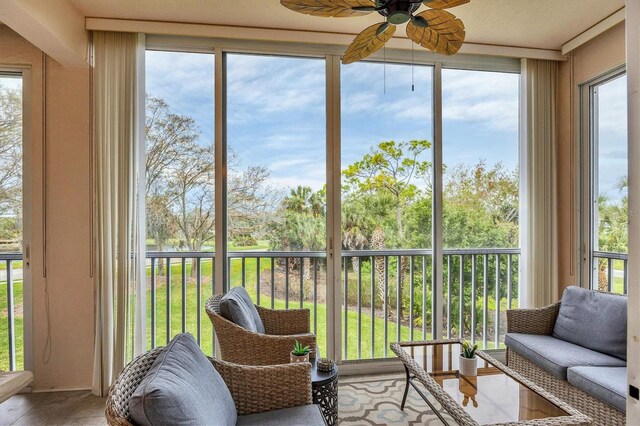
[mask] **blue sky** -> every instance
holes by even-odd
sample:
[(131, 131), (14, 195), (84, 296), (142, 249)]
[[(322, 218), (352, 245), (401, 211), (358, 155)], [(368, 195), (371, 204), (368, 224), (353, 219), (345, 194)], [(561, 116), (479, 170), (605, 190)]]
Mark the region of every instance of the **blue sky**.
[(620, 191), (618, 187), (619, 180), (627, 174), (627, 159), (628, 155), (627, 140), (626, 75), (602, 84), (598, 88), (598, 147), (599, 151), (598, 174), (598, 190), (601, 195), (605, 195), (610, 200), (617, 200), (626, 195), (626, 191)]
[[(325, 181), (325, 62), (317, 59), (230, 54), (227, 58), (228, 74), (228, 145), (236, 152), (239, 161), (238, 170), (250, 165), (265, 165), (271, 170), (272, 183), (282, 188), (303, 184), (319, 190)], [(433, 139), (432, 94), (432, 67), (413, 66), (414, 91), (412, 91), (412, 67), (408, 65), (363, 63), (342, 66), (342, 163), (344, 167), (359, 159), (379, 142), (390, 140)], [(447, 164), (474, 164), (482, 159), (491, 165), (501, 161), (510, 168), (516, 167), (518, 158), (518, 87), (519, 75), (455, 70), (443, 70), (443, 115), (444, 159)], [(201, 143), (213, 143), (213, 128), (213, 55), (149, 51), (147, 55), (147, 93), (164, 98), (175, 111), (195, 118), (201, 132)]]

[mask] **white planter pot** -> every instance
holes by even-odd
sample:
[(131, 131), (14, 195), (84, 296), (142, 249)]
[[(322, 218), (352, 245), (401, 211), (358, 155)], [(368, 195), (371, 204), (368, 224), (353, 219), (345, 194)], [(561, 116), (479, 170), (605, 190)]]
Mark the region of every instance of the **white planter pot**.
[(477, 357), (470, 358), (466, 358), (460, 355), (459, 360), (459, 374), (466, 376), (477, 376)]
[(302, 356), (298, 356), (291, 353), (290, 356), (290, 362), (293, 363), (305, 362), (309, 362), (309, 354)]

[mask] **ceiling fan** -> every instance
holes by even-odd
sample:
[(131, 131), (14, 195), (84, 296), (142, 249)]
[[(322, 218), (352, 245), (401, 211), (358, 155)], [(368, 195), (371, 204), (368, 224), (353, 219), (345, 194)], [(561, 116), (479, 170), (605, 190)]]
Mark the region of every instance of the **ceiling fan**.
[[(396, 30), (396, 25), (407, 23), (406, 30), (408, 37), (416, 43), (431, 51), (447, 55), (453, 55), (460, 49), (465, 37), (464, 25), (461, 20), (445, 10), (446, 9), (467, 3), (471, 0), (281, 0), (282, 5), (294, 11), (315, 16), (330, 17), (341, 17), (360, 16), (373, 12), (377, 12), (385, 18), (384, 22), (375, 24), (367, 28), (359, 34), (349, 46), (342, 59), (343, 64), (349, 64), (365, 58), (379, 49), (393, 36)], [(412, 14), (423, 4), (430, 8), (416, 15)]]

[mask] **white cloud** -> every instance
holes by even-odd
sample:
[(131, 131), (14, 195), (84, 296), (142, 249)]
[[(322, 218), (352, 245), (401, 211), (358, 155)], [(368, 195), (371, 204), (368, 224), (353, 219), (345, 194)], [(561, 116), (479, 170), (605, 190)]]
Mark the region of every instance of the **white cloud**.
[(599, 86), (598, 91), (598, 113), (599, 137), (601, 144), (605, 144), (610, 141), (621, 140), (626, 144), (627, 132), (627, 92), (626, 77), (621, 77)]
[(471, 122), (493, 130), (512, 131), (517, 131), (519, 107), (519, 76), (515, 74), (473, 71), (451, 70), (443, 70), (443, 119), (447, 120)]
[(228, 73), (228, 89), (227, 96), (230, 107), (234, 112), (234, 121), (239, 122), (251, 119), (251, 113), (267, 114), (306, 110), (325, 111), (325, 87), (324, 62), (317, 60), (245, 55), (229, 55), (227, 59)]
[(272, 172), (270, 182), (278, 187), (295, 187), (299, 185), (308, 186), (315, 190), (321, 189), (324, 185), (326, 181), (326, 173), (325, 160), (324, 156), (318, 157), (319, 156), (311, 157), (302, 155), (297, 157), (284, 158), (275, 162), (270, 165), (270, 169)]

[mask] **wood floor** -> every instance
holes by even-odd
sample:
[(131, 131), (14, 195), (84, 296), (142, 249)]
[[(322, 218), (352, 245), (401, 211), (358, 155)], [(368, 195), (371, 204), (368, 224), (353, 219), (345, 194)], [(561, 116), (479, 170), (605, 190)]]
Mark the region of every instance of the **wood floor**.
[(0, 426), (16, 425), (107, 425), (104, 413), (105, 399), (94, 396), (88, 391), (73, 391), (68, 392), (34, 393), (16, 395), (0, 404)]

